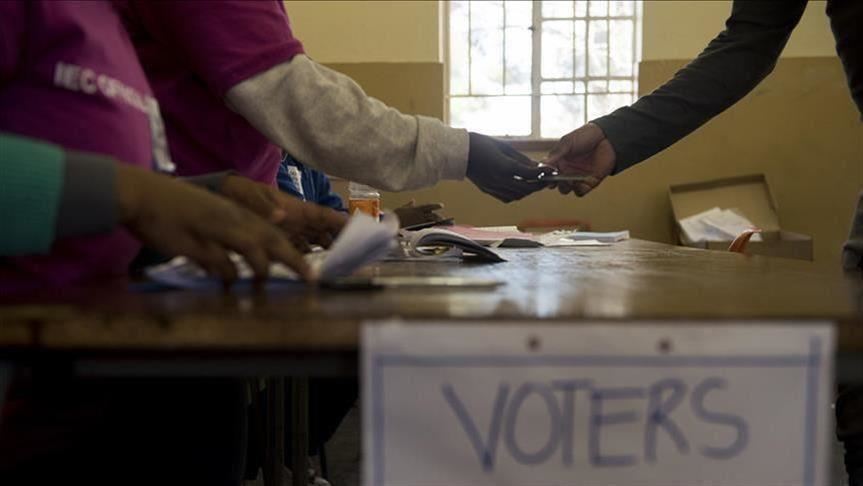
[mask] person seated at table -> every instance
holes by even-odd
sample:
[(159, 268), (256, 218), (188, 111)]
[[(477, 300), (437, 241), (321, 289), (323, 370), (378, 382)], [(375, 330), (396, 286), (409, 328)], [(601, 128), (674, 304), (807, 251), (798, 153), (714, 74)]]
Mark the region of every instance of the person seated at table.
[(280, 190), (301, 200), (314, 203), (341, 212), (347, 211), (340, 196), (333, 191), (328, 176), (322, 172), (302, 164), (289, 154), (285, 153), (279, 166), (276, 181)]
[[(124, 259), (121, 252), (103, 254), (99, 265), (63, 263), (61, 250), (69, 243), (104, 237), (125, 229), (139, 240), (170, 254), (183, 254), (228, 282), (237, 277), (234, 265), (223, 265), (228, 251), (235, 251), (254, 262), (256, 257), (244, 240), (249, 239), (273, 258), (289, 265), (305, 275), (309, 275), (307, 265), (278, 228), (248, 210), (185, 182), (122, 163), (104, 155), (78, 151), (34, 139), (0, 133), (0, 164), (4, 177), (0, 184), (0, 217), (4, 222), (4, 233), (0, 241), (0, 288), (4, 293), (25, 291), (50, 285), (64, 285), (125, 276), (129, 251)], [(212, 245), (211, 250), (192, 241), (202, 237)], [(267, 265), (254, 265), (266, 277)], [(76, 255), (86, 255), (83, 244)], [(122, 247), (106, 245), (112, 251)]]
[(234, 170), (257, 181), (274, 184), (283, 149), (308, 166), (336, 176), (394, 192), (432, 185), (443, 179), (461, 180), (466, 176), (482, 190), (505, 202), (519, 199), (539, 189), (536, 185), (513, 179), (514, 174), (529, 180), (546, 170), (509, 147), (486, 136), (452, 128), (433, 118), (405, 115), (366, 94), (351, 78), (318, 64), (304, 54), (302, 43), (293, 36), (282, 1), (162, 2), (115, 0), (168, 122), (167, 133), (181, 175), (194, 175), (204, 172)]
[[(172, 163), (162, 136), (159, 110), (128, 39), (110, 3), (108, 2), (0, 1), (0, 169), (4, 175), (0, 182), (0, 296), (37, 289), (50, 294), (64, 294), (72, 285), (115, 285), (142, 242), (170, 253), (185, 254), (227, 281), (236, 273), (226, 256), (229, 249), (245, 256), (261, 278), (266, 275), (269, 260), (280, 261), (309, 277), (309, 268), (281, 230), (271, 223), (295, 217), (281, 207), (259, 215), (222, 197), (150, 170), (153, 165), (168, 169)], [(103, 380), (74, 378), (60, 362), (20, 369), (0, 415), (0, 484), (118, 483), (129, 484), (238, 484), (242, 466), (244, 388), (233, 380)], [(235, 177), (219, 177), (219, 189), (248, 196), (261, 186)], [(334, 227), (344, 223), (344, 215), (309, 204), (308, 213), (325, 216), (311, 225), (326, 233), (329, 219)]]

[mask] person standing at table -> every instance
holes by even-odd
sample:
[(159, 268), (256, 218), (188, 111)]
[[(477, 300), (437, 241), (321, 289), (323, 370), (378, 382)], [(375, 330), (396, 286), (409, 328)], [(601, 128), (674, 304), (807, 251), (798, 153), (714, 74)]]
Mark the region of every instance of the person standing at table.
[[(565, 174), (589, 176), (586, 182), (559, 184), (558, 189), (564, 194), (572, 192), (582, 197), (600, 184), (606, 176), (618, 173), (650, 157), (678, 141), (744, 97), (770, 73), (806, 7), (808, 0), (764, 1), (735, 0), (724, 31), (711, 41), (700, 55), (665, 84), (633, 104), (594, 120), (561, 138), (545, 161)], [(846, 73), (852, 98), (863, 116), (863, 2), (856, 0), (827, 0), (826, 9), (836, 41), (836, 48)], [(845, 463), (852, 486), (863, 486), (863, 389), (855, 386), (843, 389), (836, 402), (837, 436), (845, 445)], [(863, 266), (863, 193), (860, 194), (843, 255), (843, 266), (850, 271), (859, 271)], [(855, 168), (863, 172), (863, 160)]]
[(279, 0), (202, 2), (192, 1), (156, 2), (133, 0), (114, 0), (124, 21), (165, 116), (168, 138), (181, 175), (195, 175), (202, 172), (232, 170), (260, 182), (274, 184), (283, 149), (311, 168), (393, 192), (433, 185), (442, 179), (462, 180), (465, 176), (485, 192), (505, 202), (519, 199), (537, 190), (536, 185), (514, 180), (513, 174), (529, 179), (544, 171), (531, 160), (489, 137), (453, 128), (429, 117), (405, 115), (369, 96), (349, 77), (324, 67), (305, 55), (301, 42), (293, 36), (283, 3)]
[[(153, 167), (169, 170), (172, 164), (163, 135), (159, 110), (131, 44), (110, 2), (0, 1), (0, 180), (0, 295), (37, 290), (59, 294), (76, 285), (116, 285), (142, 241), (167, 252), (184, 254), (229, 281), (237, 271), (227, 258), (228, 249), (244, 254), (262, 278), (266, 275), (269, 260), (281, 261), (309, 277), (309, 268), (281, 230), (273, 224), (289, 217), (283, 208), (258, 215), (226, 199), (167, 176), (150, 171)], [(240, 484), (245, 394), (240, 383), (212, 380), (102, 380), (77, 378), (61, 363), (40, 363), (19, 370), (0, 410), (0, 484)], [(332, 211), (335, 226), (344, 218)], [(323, 209), (305, 210), (320, 216)]]

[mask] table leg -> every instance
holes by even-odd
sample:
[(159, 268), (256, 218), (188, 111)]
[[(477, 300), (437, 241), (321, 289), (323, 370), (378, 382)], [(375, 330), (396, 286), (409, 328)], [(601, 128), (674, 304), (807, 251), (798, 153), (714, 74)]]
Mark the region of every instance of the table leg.
[(267, 412), (265, 429), (266, 442), (263, 475), (265, 486), (284, 486), (285, 425), (284, 421), (285, 399), (285, 381), (280, 378), (268, 378), (266, 382)]
[(8, 386), (11, 382), (12, 372), (12, 365), (8, 363), (4, 362), (0, 362), (0, 407), (1, 409), (5, 400), (5, 394), (7, 390)]
[(291, 424), (292, 428), (291, 445), (292, 449), (291, 468), (293, 475), (293, 486), (307, 486), (308, 481), (306, 472), (308, 468), (309, 420), (309, 380), (305, 377), (294, 377), (289, 380), (291, 388)]

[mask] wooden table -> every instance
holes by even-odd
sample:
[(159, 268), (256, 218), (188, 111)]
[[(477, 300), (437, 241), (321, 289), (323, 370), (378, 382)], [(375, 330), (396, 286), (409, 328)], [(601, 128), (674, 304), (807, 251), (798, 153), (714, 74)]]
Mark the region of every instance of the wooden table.
[[(837, 322), (840, 379), (863, 380), (863, 280), (859, 274), (844, 274), (838, 269), (820, 269), (808, 262), (697, 250), (631, 239), (608, 247), (505, 250), (500, 253), (510, 261), (498, 264), (384, 262), (365, 269), (365, 275), (439, 275), (485, 277), (507, 282), (496, 290), (406, 289), (379, 291), (332, 291), (299, 287), (263, 293), (234, 294), (185, 292), (129, 293), (125, 284), (16, 298), (0, 298), (0, 357), (10, 360), (56, 356), (75, 361), (80, 372), (104, 375), (146, 375), (291, 376), (299, 398), (303, 395), (307, 377), (356, 373), (359, 327), (363, 320), (378, 318), (431, 319), (492, 319), (496, 321), (607, 320), (610, 325), (623, 320), (667, 319), (672, 320), (712, 319), (829, 320)], [(295, 407), (297, 424), (305, 420), (305, 408)], [(306, 445), (297, 448), (294, 470)]]

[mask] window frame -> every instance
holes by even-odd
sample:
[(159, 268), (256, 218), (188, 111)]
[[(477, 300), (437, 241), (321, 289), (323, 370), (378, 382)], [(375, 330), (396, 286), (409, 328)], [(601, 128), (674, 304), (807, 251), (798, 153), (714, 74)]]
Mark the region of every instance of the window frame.
[[(589, 42), (589, 20), (631, 20), (633, 24), (633, 67), (631, 76), (611, 76), (610, 71), (610, 42), (611, 28), (607, 30), (608, 39), (606, 43), (609, 48), (607, 54), (607, 74), (603, 76), (589, 76), (589, 48), (585, 45), (585, 76), (574, 76), (563, 81), (582, 81), (586, 84), (592, 78), (608, 82), (614, 80), (631, 80), (633, 89), (631, 93), (633, 101), (638, 98), (638, 78), (642, 47), (643, 0), (631, 0), (635, 7), (631, 16), (612, 16), (609, 10), (605, 16), (591, 16), (588, 9), (586, 16), (576, 16), (574, 11), (572, 17), (542, 17), (542, 3), (549, 0), (528, 0), (532, 3), (531, 36), (532, 42), (531, 61), (531, 134), (524, 136), (495, 136), (499, 139), (505, 140), (520, 150), (531, 151), (549, 150), (557, 140), (556, 138), (543, 138), (541, 134), (541, 124), (542, 82), (555, 81), (556, 79), (542, 79), (542, 27), (544, 22), (559, 20), (586, 21), (585, 42)], [(472, 95), (452, 95), (450, 90), (451, 76), (450, 67), (451, 63), (450, 36), (451, 0), (442, 0), (443, 48), (445, 58), (444, 67), (444, 116), (447, 123), (451, 123), (451, 99), (455, 97), (471, 97)], [(587, 115), (589, 94), (615, 94), (607, 88), (605, 92), (591, 93), (585, 90), (584, 95), (586, 122), (591, 118)], [(503, 94), (502, 96), (525, 96)], [(498, 96), (496, 95), (473, 95), (477, 96)]]

